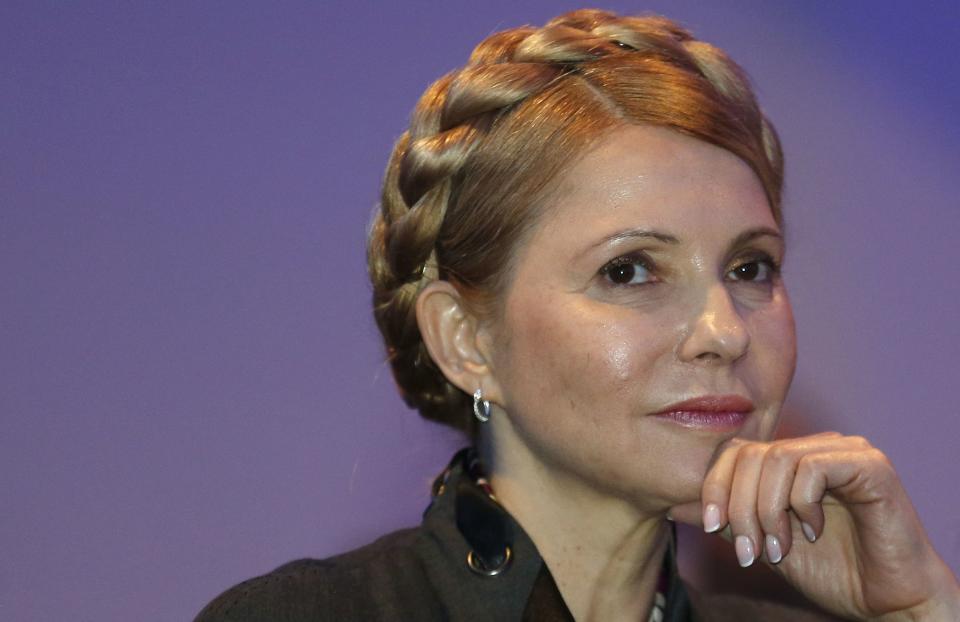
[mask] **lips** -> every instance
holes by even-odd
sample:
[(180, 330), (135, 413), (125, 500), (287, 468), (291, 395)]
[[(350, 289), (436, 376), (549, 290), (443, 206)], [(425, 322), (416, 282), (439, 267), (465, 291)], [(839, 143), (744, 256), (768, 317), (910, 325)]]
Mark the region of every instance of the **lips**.
[(740, 396), (732, 395), (708, 395), (694, 398), (675, 403), (654, 414), (655, 417), (689, 428), (717, 431), (726, 431), (740, 428), (754, 409), (754, 405), (750, 400)]

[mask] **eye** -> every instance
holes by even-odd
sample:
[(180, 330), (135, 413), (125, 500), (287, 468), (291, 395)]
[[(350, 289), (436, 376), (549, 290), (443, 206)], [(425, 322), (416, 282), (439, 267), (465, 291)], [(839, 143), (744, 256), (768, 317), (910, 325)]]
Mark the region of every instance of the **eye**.
[(758, 259), (747, 261), (738, 265), (727, 273), (728, 277), (733, 281), (756, 282), (768, 283), (773, 280), (779, 269), (775, 262), (771, 259)]
[(601, 273), (610, 283), (621, 286), (632, 285), (641, 285), (654, 280), (650, 270), (642, 259), (628, 256), (615, 259), (601, 269)]

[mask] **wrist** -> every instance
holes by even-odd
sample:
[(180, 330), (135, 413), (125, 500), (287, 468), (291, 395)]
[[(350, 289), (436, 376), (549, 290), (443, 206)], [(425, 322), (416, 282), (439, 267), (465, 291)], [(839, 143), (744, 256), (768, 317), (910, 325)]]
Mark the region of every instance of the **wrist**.
[(883, 622), (926, 622), (953, 621), (960, 620), (960, 587), (957, 583), (956, 579), (950, 572), (949, 581), (934, 596), (908, 609), (887, 614), (877, 619)]

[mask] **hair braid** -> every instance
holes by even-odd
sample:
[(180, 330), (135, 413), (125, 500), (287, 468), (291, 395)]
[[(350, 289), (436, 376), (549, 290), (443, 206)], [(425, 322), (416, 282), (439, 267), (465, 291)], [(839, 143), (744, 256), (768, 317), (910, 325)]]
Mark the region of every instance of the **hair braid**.
[[(582, 152), (595, 135), (617, 123), (643, 122), (669, 126), (730, 150), (749, 163), (763, 183), (778, 222), (783, 160), (776, 134), (759, 109), (744, 72), (719, 49), (699, 41), (669, 19), (654, 16), (622, 17), (606, 11), (582, 10), (561, 15), (540, 28), (522, 27), (493, 34), (475, 47), (466, 66), (433, 82), (416, 104), (408, 131), (398, 139), (387, 167), (379, 209), (369, 234), (368, 263), (373, 289), (375, 319), (383, 335), (393, 372), (405, 401), (428, 418), (471, 430), (467, 395), (449, 383), (433, 363), (421, 339), (415, 312), (416, 298), (426, 284), (439, 278), (451, 279), (468, 288), (483, 289), (499, 276), (522, 227), (531, 220), (535, 200), (552, 177), (574, 156), (562, 152)], [(526, 194), (524, 215), (510, 219), (501, 205)], [(641, 75), (643, 91), (620, 83)], [(553, 113), (541, 115), (536, 106)]]

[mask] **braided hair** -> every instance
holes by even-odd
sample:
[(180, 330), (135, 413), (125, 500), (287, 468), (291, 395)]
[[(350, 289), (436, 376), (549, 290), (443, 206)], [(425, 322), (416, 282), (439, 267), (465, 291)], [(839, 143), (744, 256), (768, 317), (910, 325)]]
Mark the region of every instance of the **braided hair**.
[(733, 152), (751, 167), (763, 185), (775, 219), (779, 224), (784, 162), (776, 132), (760, 110), (744, 72), (719, 49), (697, 39), (674, 22), (658, 16), (621, 16), (601, 10), (580, 10), (561, 15), (540, 28), (522, 27), (493, 34), (476, 46), (467, 64), (434, 82), (417, 102), (408, 130), (397, 140), (386, 170), (380, 206), (371, 226), (368, 243), (368, 268), (373, 287), (374, 316), (382, 334), (395, 379), (406, 403), (427, 418), (473, 432), (469, 396), (448, 381), (430, 358), (417, 323), (415, 308), (419, 292), (434, 279), (450, 280), (477, 309), (489, 309), (507, 285), (513, 253), (549, 201), (558, 176), (607, 132), (629, 123), (667, 127)]

